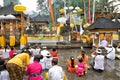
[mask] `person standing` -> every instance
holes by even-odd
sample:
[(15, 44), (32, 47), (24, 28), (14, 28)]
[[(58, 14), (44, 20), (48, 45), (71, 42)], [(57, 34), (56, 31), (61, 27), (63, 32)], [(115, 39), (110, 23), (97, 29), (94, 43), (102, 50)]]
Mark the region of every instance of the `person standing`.
[(57, 65), (58, 63), (59, 62), (55, 59), (53, 59), (52, 62), (52, 68), (49, 69), (48, 74), (49, 76), (49, 80), (62, 80), (63, 79), (63, 75), (64, 73), (62, 67)]
[(45, 69), (49, 70), (52, 66), (52, 64), (51, 63), (53, 58), (52, 58), (50, 54), (47, 54), (46, 58), (45, 59)]
[(57, 48), (53, 48), (51, 52), (50, 53), (53, 58), (58, 60), (58, 50), (55, 49)]
[(42, 64), (42, 68), (44, 71), (45, 68), (45, 64), (46, 66), (45, 60), (48, 53), (50, 55), (49, 51), (48, 51), (46, 46), (45, 45), (42, 49), (40, 54), (43, 56), (43, 59), (40, 60), (40, 63)]
[(42, 71), (42, 66), (39, 62), (41, 58), (41, 56), (39, 55), (35, 55), (34, 58), (34, 62), (33, 63), (28, 65), (27, 67), (26, 74), (26, 75), (30, 76), (28, 78), (28, 80), (43, 80), (41, 75)]
[(14, 57), (14, 53), (17, 53), (17, 50), (13, 47), (11, 47), (11, 50), (9, 52), (9, 57), (10, 59)]
[(46, 46), (45, 45), (42, 49), (40, 54), (44, 56), (42, 57), (46, 57), (47, 54), (50, 54), (50, 52), (48, 51)]
[(6, 61), (10, 60), (9, 59), (9, 54), (10, 50), (9, 46), (6, 46), (2, 49), (3, 53), (3, 57), (5, 60)]
[(10, 75), (10, 80), (23, 80), (23, 78), (25, 67), (29, 65), (30, 63), (30, 58), (32, 54), (30, 51), (27, 50), (25, 51), (24, 52), (17, 55), (11, 59), (6, 63), (6, 67)]
[(98, 46), (102, 47), (106, 47), (108, 44), (108, 42), (105, 37), (100, 43), (100, 45)]

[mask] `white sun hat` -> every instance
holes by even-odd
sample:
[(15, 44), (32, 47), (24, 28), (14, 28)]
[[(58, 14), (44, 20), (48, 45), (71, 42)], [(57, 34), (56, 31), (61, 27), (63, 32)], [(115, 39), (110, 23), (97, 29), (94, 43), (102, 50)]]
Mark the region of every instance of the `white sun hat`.
[(100, 50), (99, 48), (96, 52), (99, 54), (103, 53), (102, 52), (101, 48)]

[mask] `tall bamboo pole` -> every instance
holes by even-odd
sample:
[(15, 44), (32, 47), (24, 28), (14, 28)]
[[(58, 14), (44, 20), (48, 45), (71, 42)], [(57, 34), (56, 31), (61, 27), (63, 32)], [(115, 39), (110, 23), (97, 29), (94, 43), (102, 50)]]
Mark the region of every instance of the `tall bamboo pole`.
[(94, 23), (95, 15), (95, 6), (96, 0), (93, 0), (93, 8), (92, 19), (92, 23)]
[(88, 23), (92, 24), (91, 23), (91, 18), (90, 7), (90, 0), (88, 0)]

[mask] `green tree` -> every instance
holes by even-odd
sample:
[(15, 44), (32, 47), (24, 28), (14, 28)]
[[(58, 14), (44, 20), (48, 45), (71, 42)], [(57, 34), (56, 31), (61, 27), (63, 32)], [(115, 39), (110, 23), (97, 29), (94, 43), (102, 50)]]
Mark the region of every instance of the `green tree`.
[(37, 0), (37, 9), (40, 13), (42, 15), (50, 15), (48, 4), (49, 3), (44, 1), (46, 0)]
[(97, 0), (96, 3), (96, 11), (100, 11), (111, 12), (118, 11), (118, 8), (115, 7), (118, 7), (120, 4), (113, 4), (118, 2), (116, 1), (120, 1), (120, 0)]
[(3, 5), (6, 6), (12, 3), (15, 5), (17, 5), (19, 2), (19, 0), (3, 0)]

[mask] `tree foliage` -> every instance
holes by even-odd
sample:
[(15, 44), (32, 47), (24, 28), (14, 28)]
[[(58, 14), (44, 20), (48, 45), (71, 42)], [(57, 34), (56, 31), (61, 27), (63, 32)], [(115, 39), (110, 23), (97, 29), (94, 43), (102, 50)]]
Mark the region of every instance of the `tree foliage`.
[(103, 11), (106, 12), (104, 11), (109, 12), (119, 11), (117, 9), (119, 8), (115, 8), (119, 5), (120, 5), (120, 4), (113, 4), (116, 3), (117, 0), (99, 0), (101, 1), (96, 1), (96, 11)]
[(50, 14), (48, 6), (48, 2), (45, 1), (47, 0), (37, 0), (37, 9), (40, 13), (42, 15), (49, 15)]

